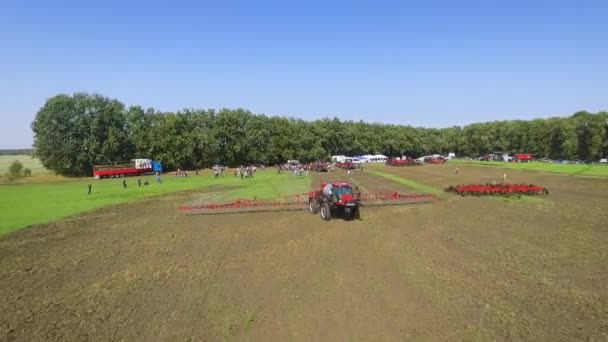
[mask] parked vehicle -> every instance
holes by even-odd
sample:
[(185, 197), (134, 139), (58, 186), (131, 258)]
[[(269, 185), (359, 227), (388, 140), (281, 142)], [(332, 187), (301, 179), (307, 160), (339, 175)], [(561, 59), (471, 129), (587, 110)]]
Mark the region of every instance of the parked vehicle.
[(309, 164), (310, 171), (324, 172), (328, 172), (330, 167), (330, 164), (327, 162), (318, 162)]
[(515, 155), (515, 161), (522, 162), (529, 162), (535, 160), (535, 156), (533, 154), (525, 153), (520, 153)]
[(416, 160), (409, 158), (392, 158), (386, 161), (386, 165), (393, 166), (401, 167), (402, 166), (418, 166), (423, 164), (425, 162)]
[(149, 159), (134, 159), (129, 162), (122, 162), (109, 165), (93, 165), (93, 175), (95, 179), (110, 178), (117, 178), (131, 176), (139, 176), (158, 172), (162, 172), (162, 165), (160, 161), (156, 161)]

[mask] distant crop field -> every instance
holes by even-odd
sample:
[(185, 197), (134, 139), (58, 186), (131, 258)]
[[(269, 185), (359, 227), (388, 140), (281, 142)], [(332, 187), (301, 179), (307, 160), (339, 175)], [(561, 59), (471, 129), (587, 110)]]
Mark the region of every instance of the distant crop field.
[(608, 177), (608, 165), (594, 164), (570, 164), (548, 163), (539, 162), (519, 163), (514, 163), (494, 161), (473, 161), (458, 159), (453, 159), (448, 163), (485, 167), (498, 167), (512, 169), (517, 169), (549, 172), (566, 174), (576, 176), (585, 176)]
[(29, 168), (32, 172), (33, 175), (44, 173), (45, 174), (51, 173), (41, 164), (39, 160), (28, 155), (0, 155), (0, 174), (6, 174), (11, 163), (18, 160), (23, 164), (25, 168)]
[[(55, 174), (55, 173), (45, 168), (37, 158), (32, 157), (29, 155), (0, 155), (0, 184), (12, 183), (12, 184), (35, 183), (44, 183), (62, 181), (70, 180), (69, 179)], [(10, 164), (16, 160), (19, 160), (24, 166), (24, 168), (29, 168), (32, 172), (32, 176), (18, 179), (11, 182), (6, 178)]]

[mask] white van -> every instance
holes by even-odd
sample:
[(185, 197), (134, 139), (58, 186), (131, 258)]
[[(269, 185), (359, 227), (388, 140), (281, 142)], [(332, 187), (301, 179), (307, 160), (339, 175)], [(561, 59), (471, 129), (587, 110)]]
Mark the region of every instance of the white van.
[(347, 157), (343, 155), (335, 155), (331, 157), (331, 161), (335, 163), (339, 162), (343, 162)]

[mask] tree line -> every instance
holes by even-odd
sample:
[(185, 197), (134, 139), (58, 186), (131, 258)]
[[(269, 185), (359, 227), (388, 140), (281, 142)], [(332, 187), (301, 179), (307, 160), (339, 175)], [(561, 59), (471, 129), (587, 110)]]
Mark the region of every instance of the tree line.
[(119, 101), (96, 94), (76, 93), (72, 95), (61, 94), (48, 99), (40, 109), (31, 125), (34, 135), (35, 154), (46, 168), (67, 176), (91, 176), (93, 165), (106, 164), (138, 158), (149, 158), (161, 161), (166, 169), (187, 169), (207, 167), (216, 164), (232, 166), (255, 163), (272, 164), (284, 162), (290, 158), (305, 161), (325, 160), (334, 154), (352, 155), (381, 153), (390, 156), (419, 156), (428, 154), (453, 152), (459, 155), (474, 156), (496, 151), (515, 153), (535, 153), (538, 157), (595, 160), (608, 154), (608, 112), (590, 113), (582, 111), (568, 117), (556, 117), (548, 119), (497, 121), (438, 129), (386, 124), (347, 121), (331, 118), (309, 121), (291, 117), (278, 117), (255, 114), (243, 109), (200, 110), (188, 109), (176, 112), (162, 112), (137, 106), (126, 107)]
[(34, 149), (0, 149), (0, 155), (32, 155), (34, 151), (32, 150)]

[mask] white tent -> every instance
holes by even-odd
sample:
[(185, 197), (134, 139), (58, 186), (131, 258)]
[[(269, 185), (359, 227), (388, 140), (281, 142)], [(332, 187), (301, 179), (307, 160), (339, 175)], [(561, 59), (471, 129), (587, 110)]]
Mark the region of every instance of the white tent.
[(386, 162), (388, 159), (388, 157), (381, 154), (377, 154), (373, 156), (372, 157), (372, 161), (377, 162)]

